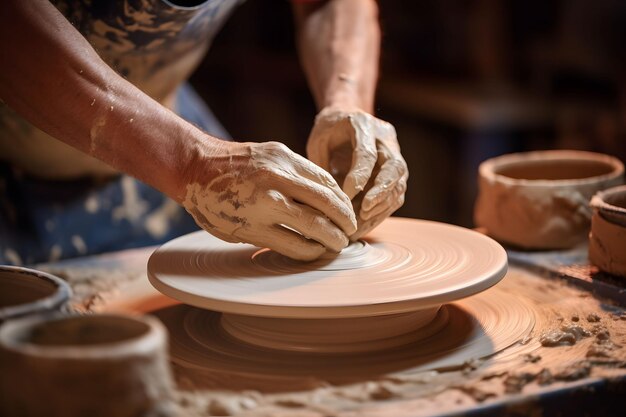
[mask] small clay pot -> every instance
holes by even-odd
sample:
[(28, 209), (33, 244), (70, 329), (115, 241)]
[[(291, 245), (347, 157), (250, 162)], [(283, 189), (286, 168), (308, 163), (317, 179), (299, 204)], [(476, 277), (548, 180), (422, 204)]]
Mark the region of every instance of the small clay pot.
[(598, 193), (591, 199), (591, 206), (594, 212), (592, 219), (591, 232), (589, 236), (589, 260), (603, 271), (616, 275), (626, 277), (626, 186), (619, 186)]
[(113, 315), (30, 317), (7, 321), (0, 328), (0, 415), (21, 416), (166, 416), (174, 415), (175, 410), (172, 399), (172, 379), (167, 356), (167, 335), (163, 326), (155, 318)]
[(27, 315), (60, 310), (69, 299), (72, 292), (70, 286), (62, 279), (50, 274), (27, 268), (11, 266), (0, 266), (0, 323), (10, 319)]
[(588, 203), (595, 192), (623, 183), (624, 165), (617, 159), (608, 155), (579, 151), (557, 150), (510, 154), (490, 159), (482, 163), (479, 168), (479, 195), (476, 203), (474, 217), (477, 226), (484, 227), (489, 235), (502, 242), (526, 249), (562, 249), (569, 248), (585, 240), (588, 236), (592, 211)]

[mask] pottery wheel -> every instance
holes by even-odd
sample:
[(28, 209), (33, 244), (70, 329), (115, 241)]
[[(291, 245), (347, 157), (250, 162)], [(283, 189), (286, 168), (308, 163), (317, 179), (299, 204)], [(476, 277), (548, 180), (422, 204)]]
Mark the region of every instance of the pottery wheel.
[[(183, 305), (171, 306), (150, 312), (163, 322), (170, 332), (170, 355), (177, 377), (194, 387), (241, 390), (250, 389), (266, 392), (295, 391), (309, 389), (321, 383), (343, 384), (372, 379), (385, 375), (413, 373), (428, 370), (441, 370), (458, 369), (475, 359), (492, 357), (510, 346), (512, 356), (517, 348), (511, 347), (530, 334), (535, 324), (536, 314), (530, 303), (523, 298), (497, 288), (493, 288), (476, 296), (442, 306), (432, 321), (418, 331), (408, 331), (405, 344), (385, 349), (349, 352), (306, 352), (278, 350), (244, 342), (233, 336), (223, 327), (221, 313)], [(374, 321), (372, 331), (378, 325)]]
[(218, 326), (231, 337), (241, 342), (259, 347), (289, 351), (320, 352), (359, 352), (383, 350), (411, 344), (428, 337), (447, 324), (449, 313), (442, 305), (483, 291), (498, 282), (506, 273), (507, 259), (504, 249), (492, 239), (467, 229), (434, 222), (396, 218), (390, 218), (365, 239), (352, 244), (340, 254), (329, 254), (313, 262), (301, 262), (290, 259), (270, 250), (223, 242), (202, 231), (183, 236), (164, 245), (151, 256), (148, 265), (148, 273), (151, 283), (162, 293), (187, 304), (225, 314), (204, 317), (208, 328)]

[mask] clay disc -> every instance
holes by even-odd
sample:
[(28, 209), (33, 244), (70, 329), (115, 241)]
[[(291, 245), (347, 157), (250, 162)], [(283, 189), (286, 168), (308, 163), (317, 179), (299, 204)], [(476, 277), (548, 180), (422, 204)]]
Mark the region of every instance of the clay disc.
[(233, 244), (222, 241), (203, 231), (192, 233), (170, 241), (155, 251), (148, 262), (148, 276), (153, 286), (163, 293), (184, 303), (205, 309), (243, 315), (290, 318), (347, 318), (400, 313), (424, 309), (457, 300), (485, 290), (503, 279), (507, 269), (507, 255), (503, 248), (490, 238), (468, 229), (436, 222), (391, 217), (362, 240), (352, 244), (340, 254), (329, 254), (313, 262), (298, 262), (269, 250), (243, 244)]

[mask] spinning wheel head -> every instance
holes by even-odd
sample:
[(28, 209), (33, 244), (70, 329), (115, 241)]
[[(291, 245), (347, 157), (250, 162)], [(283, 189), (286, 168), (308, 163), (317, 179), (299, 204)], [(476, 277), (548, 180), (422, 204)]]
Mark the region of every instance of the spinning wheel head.
[(434, 222), (390, 217), (364, 240), (353, 244), (338, 255), (331, 254), (309, 263), (295, 261), (266, 249), (260, 250), (250, 245), (226, 243), (201, 230), (171, 241), (155, 251), (148, 262), (148, 275), (152, 284), (161, 292), (184, 303), (205, 309), (241, 315), (282, 318), (341, 318), (373, 316), (411, 312), (434, 307), (484, 291), (504, 277), (507, 267), (506, 252), (496, 241), (468, 229)]

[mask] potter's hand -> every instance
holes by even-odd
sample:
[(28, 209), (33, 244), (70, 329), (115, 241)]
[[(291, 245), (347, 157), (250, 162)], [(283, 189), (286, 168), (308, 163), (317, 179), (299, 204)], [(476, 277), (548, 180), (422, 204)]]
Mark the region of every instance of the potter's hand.
[(285, 145), (276, 142), (258, 143), (224, 143), (219, 150), (211, 149), (208, 156), (199, 158), (200, 162), (194, 162), (183, 205), (201, 227), (217, 237), (229, 242), (243, 242), (270, 248), (291, 258), (303, 260), (314, 260), (327, 250), (338, 252), (348, 245), (348, 236), (356, 231), (356, 219), (349, 199), (329, 174), (308, 160), (290, 151)]
[(309, 159), (328, 171), (342, 184), (342, 189), (352, 200), (358, 223), (358, 229), (349, 239), (356, 240), (374, 228), (403, 204), (408, 176), (407, 165), (401, 154), (394, 126), (360, 110), (347, 111), (335, 108), (326, 107), (318, 115), (307, 143), (307, 154)]

